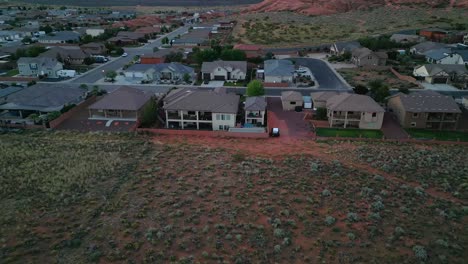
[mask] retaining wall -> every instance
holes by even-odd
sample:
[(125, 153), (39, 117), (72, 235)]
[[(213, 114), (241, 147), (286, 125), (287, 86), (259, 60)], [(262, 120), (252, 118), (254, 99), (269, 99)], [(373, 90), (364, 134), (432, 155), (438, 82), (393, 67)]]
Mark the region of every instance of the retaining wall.
[(267, 138), (269, 137), (268, 133), (248, 133), (238, 132), (216, 131), (211, 131), (189, 130), (185, 130), (163, 129), (154, 129), (140, 128), (136, 130), (139, 132), (144, 132), (156, 134), (169, 135), (173, 135), (196, 136), (211, 137), (232, 138)]

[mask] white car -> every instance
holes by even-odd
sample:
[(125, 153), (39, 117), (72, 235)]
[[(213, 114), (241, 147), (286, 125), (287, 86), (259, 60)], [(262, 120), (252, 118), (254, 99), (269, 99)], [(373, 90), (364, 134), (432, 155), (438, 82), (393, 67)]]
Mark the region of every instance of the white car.
[(127, 53), (123, 53), (122, 56), (123, 57), (127, 57), (129, 55)]

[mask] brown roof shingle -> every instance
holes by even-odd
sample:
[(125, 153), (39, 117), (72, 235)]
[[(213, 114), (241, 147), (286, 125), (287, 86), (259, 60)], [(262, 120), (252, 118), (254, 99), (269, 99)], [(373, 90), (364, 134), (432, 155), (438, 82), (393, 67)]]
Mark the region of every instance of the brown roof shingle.
[(111, 110), (119, 110), (136, 111), (140, 109), (151, 99), (152, 95), (150, 92), (143, 91), (139, 89), (125, 86), (122, 86), (116, 90), (106, 95), (100, 100), (88, 107), (89, 109), (102, 110), (106, 109)]

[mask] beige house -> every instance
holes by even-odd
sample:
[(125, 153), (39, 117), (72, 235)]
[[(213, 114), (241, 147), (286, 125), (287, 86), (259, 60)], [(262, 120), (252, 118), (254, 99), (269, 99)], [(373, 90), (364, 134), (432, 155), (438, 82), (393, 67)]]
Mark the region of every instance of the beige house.
[(247, 68), (247, 61), (227, 61), (217, 60), (219, 61), (207, 62), (203, 62), (201, 70), (203, 80), (213, 80), (232, 81), (245, 80), (246, 76)]
[(281, 98), (283, 110), (288, 111), (295, 110), (295, 107), (298, 106), (302, 107), (303, 105), (303, 98), (301, 94), (301, 93), (294, 91), (285, 91), (281, 93)]
[(383, 121), (385, 110), (369, 96), (355, 94), (343, 93), (329, 98), (326, 105), (328, 119), (330, 127), (340, 127), (347, 128), (351, 127), (363, 129), (381, 129)]
[(247, 97), (246, 101), (245, 102), (245, 123), (264, 126), (265, 124), (265, 115), (267, 104), (266, 98), (264, 97), (257, 96), (255, 97)]
[(110, 120), (133, 121), (138, 121), (142, 114), (143, 109), (150, 101), (153, 95), (149, 92), (134, 88), (124, 86), (106, 95), (100, 100), (88, 107), (89, 113), (89, 119), (94, 120)]
[(384, 52), (375, 52), (367, 48), (359, 48), (354, 50), (353, 49), (351, 61), (357, 66), (384, 66), (388, 57), (386, 53)]
[(317, 109), (318, 108), (326, 108), (326, 104), (328, 99), (334, 96), (339, 94), (339, 92), (336, 92), (332, 91), (330, 92), (313, 92), (311, 93), (311, 97), (313, 104), (313, 108)]
[(389, 97), (387, 105), (390, 111), (394, 113), (402, 127), (407, 128), (435, 129), (442, 130), (453, 130), (457, 128), (459, 119), (462, 113), (454, 99), (449, 96), (442, 95), (436, 92), (427, 90), (429, 91), (414, 92), (410, 94), (405, 94), (399, 93), (393, 96)]
[(164, 109), (166, 117), (166, 127), (176, 129), (218, 130), (229, 130), (229, 128), (236, 126), (236, 118), (238, 110), (240, 98), (237, 94), (227, 93), (225, 88), (217, 89), (213, 91), (209, 90), (201, 90), (186, 88), (180, 88), (171, 91), (164, 99)]
[(92, 37), (96, 37), (100, 35), (105, 33), (105, 29), (101, 28), (90, 28), (86, 29), (86, 34), (92, 36)]
[(425, 82), (433, 84), (434, 83), (440, 83), (444, 84), (451, 83), (468, 83), (468, 71), (464, 65), (459, 65), (437, 64), (428, 64), (419, 66), (414, 69), (413, 74), (416, 78), (423, 79)]

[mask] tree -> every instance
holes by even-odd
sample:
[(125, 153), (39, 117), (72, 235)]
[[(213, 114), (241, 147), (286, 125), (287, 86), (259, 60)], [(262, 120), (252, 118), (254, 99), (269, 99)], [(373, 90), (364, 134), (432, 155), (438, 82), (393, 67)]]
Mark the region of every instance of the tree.
[(92, 64), (95, 63), (95, 59), (92, 57), (86, 57), (83, 62), (85, 63), (83, 64), (90, 65)]
[(256, 80), (252, 80), (247, 86), (247, 90), (246, 92), (247, 96), (261, 96), (265, 94), (265, 92), (262, 81)]
[(231, 49), (224, 49), (221, 53), (220, 57), (222, 60), (231, 61), (243, 61), (246, 59), (246, 55), (244, 51)]
[(368, 86), (370, 87), (371, 97), (376, 101), (382, 103), (384, 102), (386, 97), (390, 96), (389, 88), (387, 84), (383, 83), (383, 81), (379, 79), (369, 81)]
[(182, 52), (170, 52), (167, 56), (166, 54), (165, 61), (166, 63), (175, 62), (180, 62), (182, 61), (184, 56)]
[(327, 109), (322, 107), (318, 107), (320, 108), (317, 108), (315, 115), (315, 119), (318, 120), (327, 120)]
[(106, 77), (112, 81), (112, 82), (115, 81), (116, 76), (117, 78), (117, 73), (114, 71), (110, 71), (106, 73)]
[(118, 55), (121, 55), (125, 52), (123, 48), (119, 47), (115, 49), (115, 53)]
[(274, 54), (270, 51), (266, 53), (265, 56), (265, 60), (270, 60), (274, 58)]
[(50, 34), (53, 30), (53, 28), (51, 26), (47, 25), (45, 26), (40, 26), (39, 29), (40, 31), (44, 31), (46, 34)]
[(219, 55), (215, 50), (211, 49), (207, 49), (205, 50), (201, 50), (195, 54), (195, 59), (200, 66), (203, 62), (211, 62), (217, 60), (219, 57)]
[(144, 127), (149, 127), (153, 125), (157, 120), (158, 108), (157, 102), (155, 98), (151, 98), (147, 105), (143, 108), (143, 110), (141, 118), (141, 126)]
[(191, 79), (191, 78), (190, 74), (186, 73), (183, 75), (183, 80), (185, 83), (189, 83)]
[(366, 95), (369, 91), (369, 90), (366, 86), (359, 84), (361, 85), (358, 85), (354, 88), (353, 89), (356, 94)]
[(164, 37), (161, 41), (162, 44), (165, 45), (169, 44), (169, 40), (168, 37)]
[(32, 43), (32, 41), (31, 37), (27, 36), (23, 38), (21, 42), (24, 44), (28, 44)]

